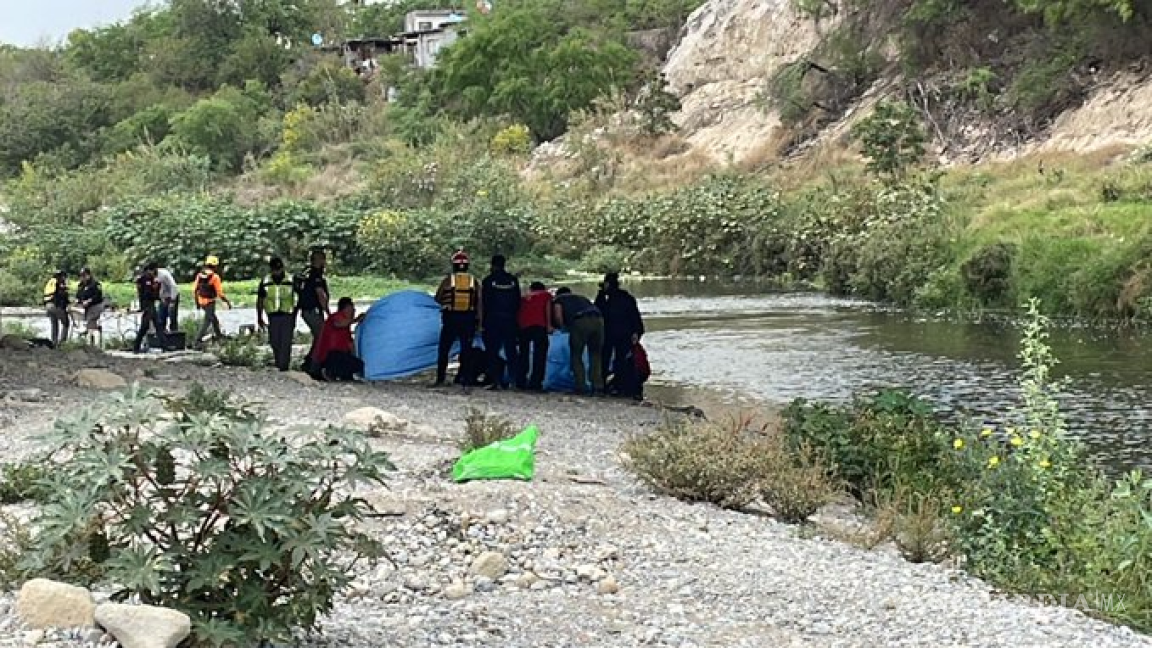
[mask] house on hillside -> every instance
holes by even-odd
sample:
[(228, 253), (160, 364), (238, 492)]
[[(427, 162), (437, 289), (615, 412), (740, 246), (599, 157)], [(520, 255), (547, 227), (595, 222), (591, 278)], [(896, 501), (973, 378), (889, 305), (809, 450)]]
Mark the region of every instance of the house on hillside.
[(420, 10), (409, 12), (405, 17), (405, 29), (403, 33), (387, 37), (365, 37), (346, 40), (342, 44), (325, 49), (340, 52), (346, 65), (367, 80), (372, 78), (379, 66), (379, 59), (384, 56), (403, 55), (409, 64), (419, 68), (426, 69), (434, 67), (439, 51), (456, 41), (463, 32), (462, 25), (466, 19), (463, 14), (453, 10)]

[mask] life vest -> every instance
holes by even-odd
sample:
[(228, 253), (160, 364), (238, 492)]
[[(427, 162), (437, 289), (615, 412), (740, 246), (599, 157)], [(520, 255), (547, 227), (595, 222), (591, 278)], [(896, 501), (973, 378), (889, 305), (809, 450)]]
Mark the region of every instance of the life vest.
[(62, 308), (67, 306), (69, 302), (66, 283), (60, 284), (55, 276), (48, 280), (44, 287), (43, 294), (43, 305), (54, 305)]
[(209, 301), (214, 300), (218, 297), (217, 291), (212, 281), (214, 273), (206, 272), (202, 272), (197, 276), (195, 292), (200, 299)]
[(478, 290), (477, 281), (469, 272), (455, 273), (449, 277), (450, 284), (447, 308), (450, 312), (471, 312), (477, 310), (477, 294)]
[(296, 303), (296, 293), (294, 282), (286, 277), (278, 281), (269, 275), (264, 280), (266, 295), (264, 309), (271, 314), (289, 314), (294, 311)]

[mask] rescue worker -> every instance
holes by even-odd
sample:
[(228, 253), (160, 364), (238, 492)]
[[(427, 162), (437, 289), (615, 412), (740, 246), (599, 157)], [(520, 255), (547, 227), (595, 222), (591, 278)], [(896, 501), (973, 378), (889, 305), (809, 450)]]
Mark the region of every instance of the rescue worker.
[(311, 360), (325, 320), (330, 314), (330, 294), (325, 276), (326, 266), (326, 253), (315, 249), (310, 255), (309, 266), (295, 277), (295, 286), (297, 293), (297, 310), (312, 335), (312, 344), (304, 363), (306, 372), (310, 369)]
[[(553, 333), (552, 316), (552, 297), (542, 282), (531, 282), (528, 294), (522, 297), (517, 319), (519, 332), (519, 365), (517, 369), (517, 384), (519, 388), (535, 391), (542, 391), (549, 346), (549, 336)], [(529, 365), (532, 371), (529, 375)]]
[(88, 344), (96, 346), (102, 346), (102, 334), (101, 317), (105, 308), (104, 298), (101, 284), (94, 278), (90, 269), (84, 267), (81, 271), (76, 298), (77, 304), (83, 311), (83, 317), (85, 324), (85, 334)]
[(158, 305), (160, 299), (161, 287), (157, 275), (158, 265), (154, 263), (148, 263), (136, 281), (138, 302), (140, 307), (141, 319), (133, 349), (134, 353), (141, 353), (149, 330), (153, 330), (157, 341), (163, 350), (167, 343), (163, 324), (159, 320)]
[(68, 308), (71, 302), (67, 281), (67, 273), (59, 269), (46, 283), (43, 290), (43, 304), (50, 322), (51, 336), (51, 343), (53, 348), (59, 347), (68, 337), (70, 325), (70, 319)]
[(233, 305), (224, 293), (222, 282), (218, 273), (219, 259), (213, 255), (209, 255), (206, 260), (203, 269), (196, 277), (194, 281), (194, 292), (197, 309), (204, 311), (204, 318), (196, 336), (192, 342), (193, 348), (202, 348), (203, 339), (210, 327), (216, 339), (224, 336), (216, 313), (217, 303), (223, 301), (230, 309)]
[[(574, 376), (577, 394), (586, 394), (588, 389), (589, 369), (592, 387), (591, 395), (604, 395), (604, 375), (602, 371), (602, 353), (604, 341), (604, 323), (600, 312), (593, 303), (584, 297), (573, 293), (566, 286), (557, 290), (553, 303), (553, 318), (555, 325), (569, 333), (570, 359)], [(586, 370), (583, 358), (587, 349), (591, 366)]]
[(502, 255), (494, 255), (491, 260), (491, 273), (483, 280), (481, 301), (484, 305), (482, 326), (484, 343), (487, 355), (487, 373), (492, 383), (490, 390), (507, 389), (509, 368), (514, 373), (519, 366), (518, 352), (517, 319), (521, 298), (521, 290), (518, 278), (506, 271), (506, 258)]
[(454, 342), (459, 343), (461, 362), (456, 379), (467, 390), (475, 376), (476, 369), (464, 361), (472, 347), (478, 325), (483, 319), (482, 294), (480, 284), (469, 271), (470, 259), (463, 250), (459, 250), (451, 257), (452, 273), (442, 280), (435, 294), (435, 299), (442, 309), (442, 326), (439, 338), (436, 381), (432, 387), (440, 387), (445, 383), (450, 352)]
[(609, 375), (613, 375), (612, 386), (622, 396), (637, 398), (641, 393), (641, 386), (636, 369), (633, 349), (645, 332), (642, 318), (635, 298), (620, 286), (618, 273), (613, 272), (606, 275), (594, 304), (603, 315), (605, 338), (602, 361), (606, 382)]
[(287, 371), (290, 367), (293, 339), (296, 326), (296, 293), (294, 283), (286, 273), (283, 261), (275, 257), (269, 260), (270, 273), (258, 284), (256, 309), (258, 329), (268, 333), (268, 343), (272, 350), (275, 366), (281, 371)]

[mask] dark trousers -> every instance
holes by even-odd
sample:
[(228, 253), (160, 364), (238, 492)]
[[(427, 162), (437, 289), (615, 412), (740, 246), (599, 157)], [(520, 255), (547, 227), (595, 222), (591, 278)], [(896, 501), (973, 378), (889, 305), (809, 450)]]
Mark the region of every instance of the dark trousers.
[[(577, 393), (584, 393), (587, 389), (588, 379), (590, 376), (593, 392), (604, 393), (604, 375), (602, 369), (602, 356), (604, 340), (603, 319), (599, 316), (594, 315), (577, 318), (569, 330), (570, 357)], [(591, 366), (586, 369), (584, 362), (585, 351), (587, 349)]]
[[(318, 309), (304, 309), (299, 311), (301, 317), (310, 331), (312, 338), (311, 346), (304, 362), (304, 370), (308, 372), (311, 368), (311, 357), (319, 340), (325, 319), (324, 311)], [(319, 366), (314, 368), (319, 371)]]
[(635, 367), (635, 363), (632, 351), (633, 344), (630, 335), (623, 337), (618, 335), (607, 338), (603, 350), (603, 370), (606, 380), (609, 375), (613, 376), (611, 384), (620, 395), (632, 397), (639, 395), (640, 386)]
[[(485, 324), (484, 341), (487, 357), (488, 376), (493, 384), (508, 386), (508, 369), (512, 368), (514, 372), (519, 365), (517, 325), (514, 319), (504, 321), (490, 321)], [(504, 355), (502, 360), (501, 351)]]
[(272, 351), (275, 366), (281, 371), (287, 371), (290, 365), (293, 341), (296, 324), (296, 316), (290, 313), (269, 313), (268, 318), (268, 341)]
[(204, 315), (196, 336), (193, 342), (194, 347), (199, 347), (202, 343), (210, 329), (215, 337), (219, 338), (223, 337), (222, 329), (218, 318), (216, 314), (217, 303), (214, 299), (201, 307)]
[(158, 308), (160, 323), (165, 326), (167, 331), (175, 332), (180, 330), (179, 323), (179, 297), (172, 300), (170, 304), (163, 302), (160, 303)]
[(331, 381), (353, 381), (356, 375), (363, 373), (364, 365), (362, 360), (351, 353), (340, 351), (333, 351), (326, 356), (323, 366), (323, 377)]
[(138, 353), (142, 350), (142, 346), (150, 329), (154, 331), (157, 340), (163, 349), (166, 344), (166, 338), (164, 328), (159, 317), (157, 309), (155, 305), (150, 305), (143, 308), (141, 315), (139, 328), (136, 339), (134, 343), (134, 352)]
[[(476, 314), (472, 312), (444, 312), (442, 316), (442, 327), (439, 339), (437, 365), (437, 383), (443, 383), (446, 378), (449, 357), (453, 343), (458, 341), (462, 355), (472, 346), (477, 327)], [(465, 363), (462, 362), (458, 377), (465, 384), (469, 384), (471, 377), (466, 370)]]
[[(519, 362), (516, 369), (517, 386), (524, 388), (539, 390), (543, 387), (549, 346), (549, 338), (546, 327), (536, 326), (523, 329), (519, 331)], [(529, 376), (529, 366), (532, 370)]]

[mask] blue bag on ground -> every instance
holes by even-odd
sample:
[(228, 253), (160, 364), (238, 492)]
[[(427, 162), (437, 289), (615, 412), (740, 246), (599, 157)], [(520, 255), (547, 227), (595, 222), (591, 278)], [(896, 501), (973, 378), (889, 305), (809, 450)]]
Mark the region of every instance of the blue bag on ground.
[[(553, 332), (549, 342), (548, 355), (543, 386), (546, 391), (575, 393), (575, 380), (572, 370), (569, 334), (561, 331)], [(585, 366), (590, 368), (589, 353), (585, 350)], [(591, 389), (590, 383), (584, 387), (586, 391)]]
[(539, 432), (535, 426), (530, 426), (516, 436), (499, 441), (464, 454), (453, 467), (453, 479), (458, 483), (472, 480), (515, 479), (530, 481), (534, 475), (535, 447)]
[(390, 380), (413, 375), (436, 367), (438, 342), (441, 328), (441, 309), (432, 296), (423, 292), (408, 290), (388, 295), (371, 306), (357, 330), (357, 353), (364, 362), (364, 379), (371, 381)]

